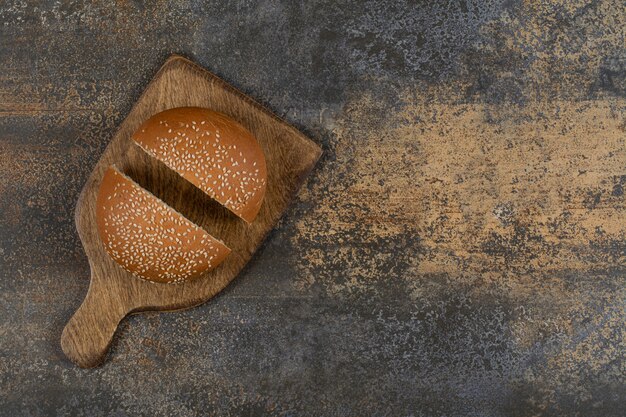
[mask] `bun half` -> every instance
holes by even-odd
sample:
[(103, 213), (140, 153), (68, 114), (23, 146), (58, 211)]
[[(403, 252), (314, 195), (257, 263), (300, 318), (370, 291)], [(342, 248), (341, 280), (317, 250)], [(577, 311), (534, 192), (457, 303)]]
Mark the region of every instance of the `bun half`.
[(265, 159), (263, 152), (255, 137), (241, 125), (224, 114), (198, 107), (181, 107), (167, 110), (156, 114), (143, 123), (131, 138), (147, 153), (156, 158), (248, 223), (252, 222), (259, 211), (266, 191), (267, 175)]
[(141, 278), (155, 282), (175, 283), (190, 279), (214, 268), (222, 262), (230, 252), (229, 248), (137, 184), (114, 167), (110, 167), (105, 173), (98, 193), (96, 214), (98, 230), (107, 253), (122, 267), (129, 272)]

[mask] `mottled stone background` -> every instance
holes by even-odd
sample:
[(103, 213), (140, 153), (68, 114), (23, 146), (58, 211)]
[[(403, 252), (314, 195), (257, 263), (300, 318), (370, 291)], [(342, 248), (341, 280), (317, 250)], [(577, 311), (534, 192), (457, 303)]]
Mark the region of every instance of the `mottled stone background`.
[[(387, 1), (91, 1), (1, 1), (0, 8), (0, 414), (4, 416), (177, 416), (224, 415), (623, 416), (626, 408), (625, 322), (626, 316), (626, 8), (622, 0), (492, 1), (479, 0)], [(181, 313), (133, 315), (122, 323), (108, 360), (100, 369), (81, 370), (66, 360), (59, 346), (60, 331), (87, 292), (89, 269), (74, 227), (73, 212), (78, 193), (110, 138), (156, 70), (172, 52), (195, 60), (267, 105), (322, 145), (326, 153), (289, 212), (247, 269), (221, 295), (201, 307)]]

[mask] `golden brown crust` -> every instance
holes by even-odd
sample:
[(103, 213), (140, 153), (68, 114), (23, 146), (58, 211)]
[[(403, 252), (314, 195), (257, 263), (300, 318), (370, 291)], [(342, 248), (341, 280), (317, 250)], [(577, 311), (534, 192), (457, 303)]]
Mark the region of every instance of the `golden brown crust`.
[(259, 212), (265, 192), (267, 179), (265, 159), (262, 150), (255, 137), (245, 128), (224, 114), (198, 107), (181, 107), (160, 112), (144, 122), (134, 134), (133, 139), (139, 146), (247, 222), (251, 222)]
[(96, 214), (99, 233), (108, 254), (122, 267), (136, 276), (155, 282), (172, 283), (179, 282), (196, 277), (220, 264), (230, 252), (229, 248), (181, 215), (117, 170), (111, 166), (105, 173), (98, 192)]

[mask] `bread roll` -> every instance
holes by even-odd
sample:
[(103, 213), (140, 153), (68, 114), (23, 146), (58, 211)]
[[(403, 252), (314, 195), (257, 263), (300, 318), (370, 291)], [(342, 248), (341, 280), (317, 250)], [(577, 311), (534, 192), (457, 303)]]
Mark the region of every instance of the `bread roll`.
[(150, 155), (156, 158), (248, 223), (254, 219), (259, 211), (266, 189), (267, 175), (264, 154), (255, 137), (245, 128), (225, 115), (211, 110), (195, 107), (181, 107), (164, 111), (156, 114), (143, 123), (133, 136), (133, 140)]
[(155, 282), (175, 283), (196, 277), (221, 263), (231, 251), (222, 242), (214, 238), (116, 169), (112, 167), (105, 172), (98, 194), (96, 214), (99, 233), (108, 254), (124, 269), (141, 278)]

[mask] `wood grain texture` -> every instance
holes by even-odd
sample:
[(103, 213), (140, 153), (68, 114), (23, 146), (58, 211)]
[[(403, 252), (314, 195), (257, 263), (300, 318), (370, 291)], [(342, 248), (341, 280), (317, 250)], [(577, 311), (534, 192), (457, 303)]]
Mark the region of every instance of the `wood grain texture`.
[[(152, 310), (174, 310), (192, 307), (204, 302), (222, 290), (243, 268), (283, 213), (294, 193), (320, 156), (322, 150), (306, 137), (251, 99), (231, 87), (219, 78), (180, 56), (172, 56), (162, 67), (135, 105), (108, 146), (83, 189), (76, 208), (76, 226), (90, 262), (91, 272), (91, 283), (85, 300), (63, 331), (61, 345), (66, 355), (81, 367), (92, 367), (102, 363), (119, 322), (129, 313)], [(156, 113), (172, 107), (195, 106), (208, 108), (225, 113), (243, 125), (255, 135), (264, 151), (268, 168), (268, 181), (266, 195), (258, 217), (249, 225), (229, 212), (160, 163), (144, 154), (130, 139), (131, 135), (143, 121)], [(196, 279), (177, 285), (153, 283), (139, 279), (124, 270), (107, 255), (97, 232), (95, 212), (98, 188), (105, 171), (110, 165), (115, 165), (177, 210), (227, 244), (233, 252), (220, 266)]]

